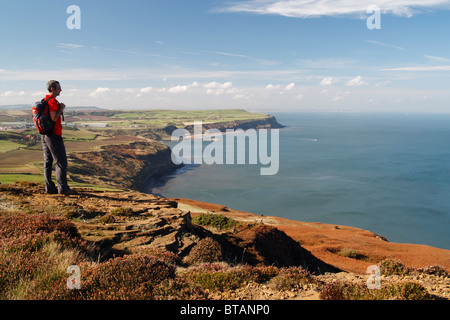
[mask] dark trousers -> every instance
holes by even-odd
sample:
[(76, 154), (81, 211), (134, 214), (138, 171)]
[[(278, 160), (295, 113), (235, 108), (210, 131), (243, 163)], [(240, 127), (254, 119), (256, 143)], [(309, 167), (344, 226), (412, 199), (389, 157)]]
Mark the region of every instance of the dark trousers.
[[(70, 189), (67, 182), (67, 170), (68, 164), (65, 146), (63, 140), (62, 136), (51, 134), (53, 135), (42, 135), (42, 143), (44, 159), (44, 174), (46, 191), (49, 193), (64, 192)], [(56, 187), (52, 180), (52, 173), (53, 161), (55, 164), (55, 169), (56, 179), (58, 187)]]

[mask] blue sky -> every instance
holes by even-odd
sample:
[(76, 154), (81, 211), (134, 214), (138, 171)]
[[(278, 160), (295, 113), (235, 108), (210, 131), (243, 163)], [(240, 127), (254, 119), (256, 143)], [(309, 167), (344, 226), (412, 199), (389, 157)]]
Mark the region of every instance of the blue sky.
[[(173, 109), (238, 108), (267, 112), (294, 111), (347, 111), (450, 112), (450, 0), (372, 0), (367, 2), (355, 0), (258, 0), (236, 1), (202, 0), (127, 1), (43, 0), (0, 0), (0, 104), (29, 104), (45, 95), (45, 83), (51, 79), (61, 80), (63, 91), (59, 100), (70, 106), (96, 106), (105, 108), (140, 109), (160, 108)], [(65, 22), (72, 16), (66, 10), (71, 4), (80, 7), (81, 29), (70, 30)], [(380, 8), (380, 29), (369, 29), (365, 21), (374, 14), (366, 9), (373, 4)]]

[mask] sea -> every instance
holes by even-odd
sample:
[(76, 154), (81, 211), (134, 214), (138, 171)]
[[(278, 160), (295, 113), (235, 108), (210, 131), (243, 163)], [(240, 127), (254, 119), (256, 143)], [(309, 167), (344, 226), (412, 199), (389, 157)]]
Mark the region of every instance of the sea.
[[(279, 129), (278, 148), (271, 146), (270, 151), (278, 152), (278, 171), (271, 175), (261, 175), (261, 167), (268, 167), (262, 163), (220, 164), (195, 163), (185, 165), (172, 174), (163, 178), (150, 192), (166, 197), (187, 198), (226, 206), (232, 209), (268, 216), (276, 216), (293, 220), (350, 226), (365, 229), (385, 237), (390, 242), (422, 244), (450, 250), (450, 114), (317, 112), (307, 112), (293, 113), (281, 112), (272, 114), (284, 128)], [(181, 142), (169, 140), (168, 145), (174, 148)], [(213, 142), (202, 142), (203, 149)], [(268, 145), (275, 142), (267, 138)], [(251, 151), (249, 139), (247, 153)], [(230, 142), (223, 138), (225, 144)]]

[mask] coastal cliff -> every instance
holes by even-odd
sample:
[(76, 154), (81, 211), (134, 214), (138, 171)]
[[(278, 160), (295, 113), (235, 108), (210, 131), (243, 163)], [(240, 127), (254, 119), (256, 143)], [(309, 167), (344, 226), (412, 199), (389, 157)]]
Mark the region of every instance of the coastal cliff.
[[(253, 129), (262, 129), (273, 128), (271, 129), (283, 128), (284, 126), (277, 122), (276, 118), (273, 116), (268, 116), (268, 117), (260, 119), (239, 120), (222, 122), (206, 123), (202, 123), (203, 130), (216, 129), (221, 130), (219, 131), (224, 132), (228, 129), (235, 129), (233, 130), (240, 129), (244, 130)], [(183, 128), (192, 133), (194, 129), (194, 125), (188, 125)]]
[[(162, 129), (141, 131), (139, 135), (147, 140), (137, 141), (126, 144), (102, 146), (100, 151), (80, 152), (71, 153), (69, 157), (69, 174), (72, 181), (100, 185), (116, 187), (122, 189), (130, 189), (138, 191), (147, 191), (149, 185), (153, 184), (157, 179), (172, 172), (183, 165), (175, 165), (171, 158), (171, 148), (153, 139), (169, 140), (172, 132), (177, 127), (169, 125)], [(203, 123), (203, 130), (216, 129), (223, 131), (227, 129), (239, 129), (283, 128), (272, 115), (265, 118), (208, 123)], [(189, 131), (193, 131), (193, 125), (188, 125), (184, 128)], [(117, 131), (116, 134), (124, 132)]]
[(116, 187), (123, 189), (143, 190), (146, 184), (179, 168), (180, 166), (173, 163), (171, 159), (171, 149), (167, 146), (158, 142), (142, 141), (127, 144), (103, 146), (100, 151), (77, 153), (70, 154), (69, 161), (70, 161), (69, 172), (70, 178), (75, 182), (82, 182), (94, 185), (100, 185)]

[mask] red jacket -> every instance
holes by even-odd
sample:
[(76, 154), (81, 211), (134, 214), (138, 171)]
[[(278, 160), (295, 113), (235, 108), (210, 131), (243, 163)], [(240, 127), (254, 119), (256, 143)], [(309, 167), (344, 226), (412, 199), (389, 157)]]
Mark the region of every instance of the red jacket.
[[(55, 98), (51, 98), (53, 99), (48, 100), (49, 112), (53, 111), (57, 112), (59, 109), (60, 108), (59, 103)], [(53, 134), (62, 136), (62, 128), (61, 117), (59, 117), (55, 124), (55, 128)], [(48, 95), (44, 98), (47, 99), (51, 97), (51, 95)]]

